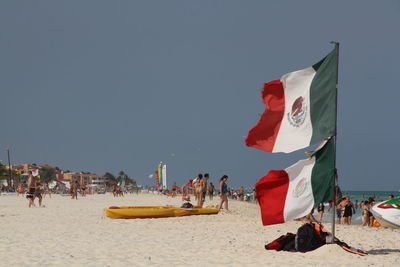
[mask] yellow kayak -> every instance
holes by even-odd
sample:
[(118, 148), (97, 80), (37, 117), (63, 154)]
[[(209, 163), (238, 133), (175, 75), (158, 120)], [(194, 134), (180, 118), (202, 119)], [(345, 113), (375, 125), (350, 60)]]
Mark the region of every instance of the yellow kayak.
[(117, 219), (125, 219), (148, 218), (157, 218), (174, 217), (196, 215), (202, 215), (217, 214), (220, 210), (216, 208), (186, 208), (174, 207), (152, 206), (122, 206), (120, 207), (112, 207), (105, 209), (105, 215), (110, 218)]

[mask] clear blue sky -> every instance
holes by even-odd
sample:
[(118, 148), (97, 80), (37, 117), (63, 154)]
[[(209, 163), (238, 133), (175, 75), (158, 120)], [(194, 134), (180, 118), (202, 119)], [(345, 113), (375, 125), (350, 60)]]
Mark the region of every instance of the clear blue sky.
[(188, 0), (150, 1), (35, 1), (5, 0), (0, 2), (0, 82), (1, 102), (0, 161), (7, 162), (6, 148), (10, 147), (12, 163), (27, 163), (48, 164), (73, 171), (90, 171), (101, 175), (107, 171), (115, 174), (122, 169), (141, 184), (152, 184), (148, 175), (154, 172), (159, 161), (167, 162), (169, 183), (182, 182), (204, 172), (211, 173), (211, 182), (216, 182), (224, 173), (230, 176), (229, 185), (251, 187), (271, 169), (283, 169), (305, 157), (303, 151), (287, 154), (273, 154), (244, 146), (244, 140), (249, 129), (255, 125), (264, 108), (260, 96), (263, 83), (280, 78), (283, 74), (310, 66), (325, 56), (333, 48), (328, 42), (335, 40), (341, 43), (339, 79), (338, 152), (339, 185), (346, 190), (399, 190), (399, 118), (396, 112), (400, 97), (399, 83), (400, 71), (400, 0), (320, 1), (244, 1), (226, 0), (192, 1)]

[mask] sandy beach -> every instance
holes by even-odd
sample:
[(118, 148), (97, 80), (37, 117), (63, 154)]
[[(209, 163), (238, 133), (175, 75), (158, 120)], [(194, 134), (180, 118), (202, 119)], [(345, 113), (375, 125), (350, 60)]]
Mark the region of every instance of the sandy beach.
[[(336, 245), (326, 245), (312, 252), (306, 253), (298, 253), (265, 251), (264, 244), (288, 232), (296, 232), (300, 222), (294, 222), (266, 227), (262, 226), (258, 206), (252, 203), (233, 201), (229, 201), (231, 213), (221, 212), (217, 215), (210, 215), (155, 219), (115, 220), (104, 217), (103, 209), (110, 206), (133, 205), (181, 205), (181, 199), (143, 193), (114, 198), (111, 194), (99, 195), (91, 195), (75, 200), (59, 195), (45, 196), (43, 203), (45, 207), (28, 208), (28, 203), (24, 196), (8, 195), (0, 195), (0, 266), (145, 266), (149, 265), (160, 266), (266, 266), (400, 266), (400, 231), (394, 229), (362, 227), (358, 225), (338, 225), (336, 229), (337, 237), (350, 245), (368, 251), (370, 255), (364, 257), (348, 253)], [(207, 200), (207, 204), (218, 204), (218, 197), (211, 202)], [(330, 229), (330, 223), (325, 223), (326, 228)]]

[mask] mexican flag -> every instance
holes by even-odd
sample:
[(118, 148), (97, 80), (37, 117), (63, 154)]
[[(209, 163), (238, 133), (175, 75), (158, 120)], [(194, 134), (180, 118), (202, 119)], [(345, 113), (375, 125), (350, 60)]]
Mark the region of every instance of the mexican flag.
[(263, 225), (268, 225), (281, 223), (305, 216), (310, 213), (313, 208), (317, 207), (320, 202), (327, 202), (333, 199), (334, 169), (334, 153), (333, 140), (331, 139), (309, 159), (301, 160), (284, 170), (270, 170), (267, 175), (259, 180), (256, 185), (256, 195), (260, 206)]
[(326, 57), (316, 64), (308, 68), (283, 75), (281, 79), (269, 82), (265, 84), (262, 92), (262, 98), (266, 108), (257, 125), (249, 131), (246, 141), (246, 145), (271, 152), (283, 152), (287, 153), (298, 150), (319, 142), (325, 138), (335, 134), (336, 106), (336, 91), (337, 69), (338, 64), (337, 60), (338, 50), (337, 46)]

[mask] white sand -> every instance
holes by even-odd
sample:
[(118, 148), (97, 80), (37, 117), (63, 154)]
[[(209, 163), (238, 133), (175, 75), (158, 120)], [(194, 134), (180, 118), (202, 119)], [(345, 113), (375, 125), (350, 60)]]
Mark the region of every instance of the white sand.
[[(222, 212), (217, 215), (195, 216), (157, 219), (115, 220), (103, 216), (103, 209), (109, 206), (131, 205), (181, 205), (180, 198), (172, 198), (150, 194), (128, 195), (122, 198), (114, 198), (111, 194), (89, 196), (75, 200), (57, 195), (44, 199), (45, 208), (28, 208), (28, 201), (23, 196), (0, 196), (0, 266), (145, 266), (149, 265), (162, 266), (328, 266), (400, 266), (400, 231), (392, 229), (337, 225), (337, 237), (353, 246), (368, 251), (371, 255), (364, 257), (349, 253), (335, 245), (326, 245), (312, 252), (306, 253), (298, 253), (267, 251), (263, 248), (266, 243), (288, 232), (296, 232), (300, 223), (294, 222), (266, 227), (262, 227), (258, 205), (236, 201), (230, 201), (231, 213)], [(325, 224), (326, 228), (330, 230), (330, 224)], [(217, 197), (212, 204), (219, 202)]]

